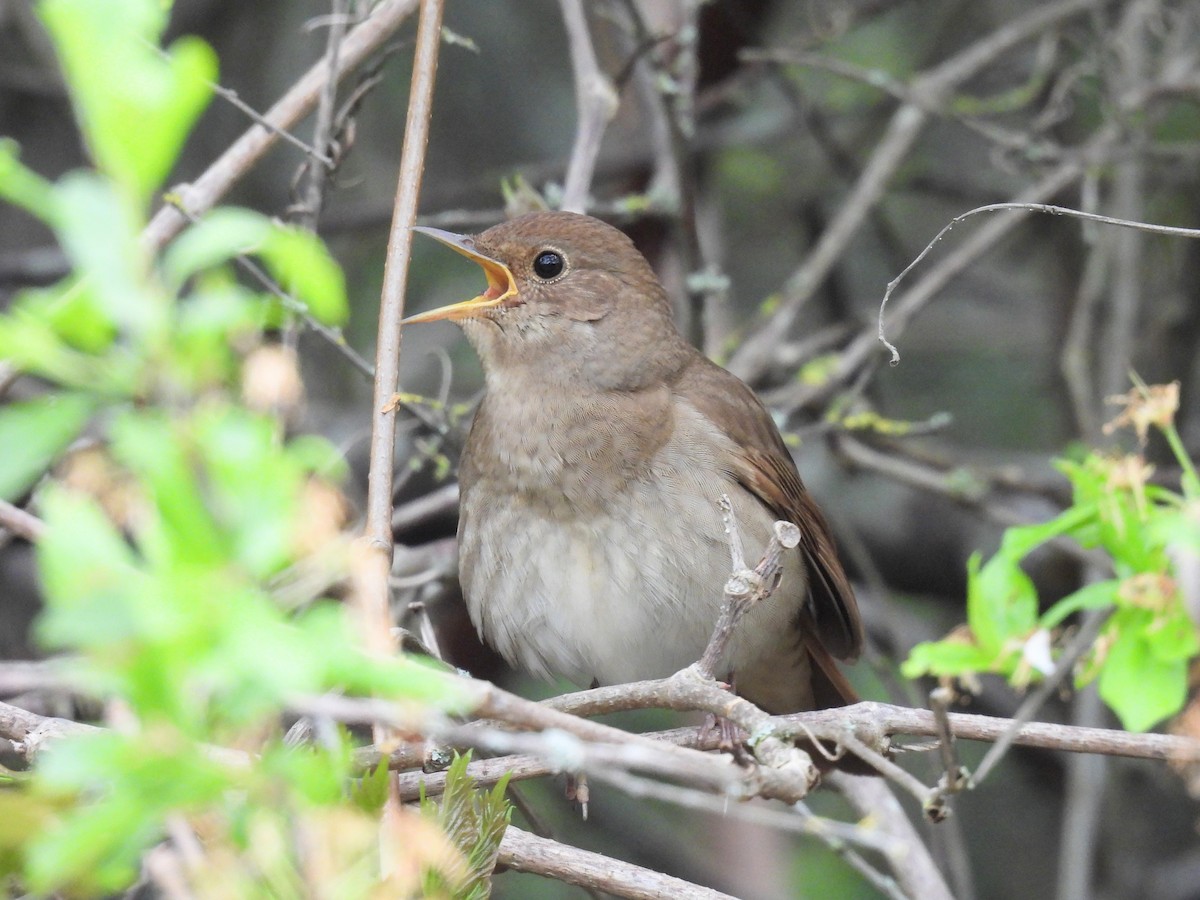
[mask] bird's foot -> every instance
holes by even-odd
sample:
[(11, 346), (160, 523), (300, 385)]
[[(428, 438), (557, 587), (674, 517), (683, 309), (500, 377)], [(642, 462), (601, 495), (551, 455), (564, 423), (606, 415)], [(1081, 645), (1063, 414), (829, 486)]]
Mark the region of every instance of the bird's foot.
[(717, 750), (730, 753), (740, 763), (746, 764), (753, 759), (745, 745), (746, 735), (737, 725), (727, 718), (717, 716), (712, 713), (705, 713), (704, 719), (699, 728), (698, 744), (702, 747), (708, 744), (715, 733), (717, 737)]
[(578, 806), (582, 818), (585, 822), (588, 817), (588, 805), (590, 797), (590, 793), (587, 776), (583, 773), (575, 774), (567, 773), (565, 792), (567, 799)]

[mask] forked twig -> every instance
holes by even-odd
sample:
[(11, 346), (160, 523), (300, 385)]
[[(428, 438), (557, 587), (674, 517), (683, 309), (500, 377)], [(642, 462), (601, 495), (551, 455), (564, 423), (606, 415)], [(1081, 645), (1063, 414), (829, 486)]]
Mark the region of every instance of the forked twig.
[(744, 551), (729, 495), (722, 495), (721, 506), (725, 528), (731, 551), (731, 575), (724, 588), (725, 600), (711, 638), (695, 668), (705, 677), (714, 679), (734, 631), (743, 616), (754, 606), (770, 597), (779, 584), (782, 572), (782, 552), (797, 547), (801, 537), (799, 528), (790, 522), (778, 521), (774, 523), (772, 536), (758, 564), (750, 569), (745, 562)]

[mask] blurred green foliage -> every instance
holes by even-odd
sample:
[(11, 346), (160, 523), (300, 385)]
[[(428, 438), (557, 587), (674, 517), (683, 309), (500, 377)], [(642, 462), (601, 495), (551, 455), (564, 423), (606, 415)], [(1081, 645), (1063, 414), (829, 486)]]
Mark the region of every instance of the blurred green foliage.
[(427, 896), (442, 896), (451, 894), (464, 900), (483, 900), (490, 895), (490, 877), (496, 865), (501, 841), (512, 814), (512, 807), (505, 797), (509, 775), (503, 776), (490, 791), (477, 791), (467, 772), (471, 754), (457, 756), (447, 771), (444, 791), (440, 801), (436, 803), (422, 793), (421, 804), (422, 814), (438, 824), (461, 852), (466, 861), (466, 872), (452, 882), (448, 880), (445, 872), (437, 868), (426, 868), (423, 887)]
[[(940, 641), (917, 645), (902, 668), (907, 678), (929, 675), (970, 678), (980, 673), (1000, 674), (1022, 687), (1053, 672), (1067, 618), (1087, 609), (1109, 613), (1097, 641), (1074, 670), (1077, 687), (1097, 680), (1099, 694), (1129, 730), (1144, 731), (1181, 710), (1186, 701), (1189, 663), (1200, 651), (1197, 627), (1187, 613), (1176, 569), (1183, 560), (1200, 558), (1200, 481), (1176, 431), (1174, 420), (1179, 400), (1178, 384), (1148, 387), (1140, 384), (1121, 400), (1127, 408), (1111, 425), (1134, 427), (1143, 446), (1153, 430), (1164, 436), (1183, 472), (1180, 494), (1150, 483), (1152, 469), (1140, 452), (1116, 457), (1093, 452), (1057, 463), (1073, 487), (1073, 504), (1050, 522), (1007, 529), (999, 551), (985, 563), (977, 553), (969, 565), (966, 626)], [(1111, 565), (1112, 577), (1088, 583), (1039, 614), (1039, 600), (1034, 584), (1021, 568), (1022, 561), (1037, 548), (1055, 539), (1070, 539)]]
[[(293, 697), (332, 691), (455, 710), (464, 698), (441, 673), (410, 659), (381, 659), (364, 652), (341, 605), (317, 599), (296, 612), (273, 594), (274, 581), (315, 553), (333, 557), (339, 572), (350, 567), (337, 483), (345, 469), (334, 447), (313, 436), (288, 437), (274, 409), (287, 399), (263, 400), (244, 361), (267, 348), (262, 334), (282, 319), (279, 299), (240, 285), (229, 268), (236, 256), (252, 253), (305, 312), (322, 323), (338, 326), (348, 314), (342, 272), (316, 237), (245, 210), (219, 208), (192, 225), (157, 259), (139, 240), (154, 196), (210, 95), (216, 57), (200, 40), (180, 39), (165, 53), (156, 49), (170, 7), (156, 0), (45, 0), (38, 10), (54, 41), (95, 168), (48, 182), (23, 164), (12, 142), (0, 144), (0, 195), (51, 227), (71, 262), (72, 274), (54, 287), (24, 292), (0, 319), (0, 357), (48, 385), (38, 398), (0, 408), (0, 441), (6, 449), (0, 496), (15, 501), (31, 492), (47, 529), (36, 551), (45, 607), (36, 627), (45, 648), (69, 653), (68, 679), (103, 702), (110, 728), (62, 739), (43, 751), (32, 774), (4, 777), (0, 819), (25, 826), (0, 829), (0, 891), (100, 895), (129, 886), (163, 837), (192, 834), (204, 857), (184, 864), (184, 874), (199, 896), (301, 895), (364, 896), (381, 887), (375, 791), (356, 787), (349, 735), (326, 728), (315, 747), (285, 747), (280, 725)], [(420, 871), (424, 843), (408, 849)], [(71, 448), (86, 433), (88, 447)]]

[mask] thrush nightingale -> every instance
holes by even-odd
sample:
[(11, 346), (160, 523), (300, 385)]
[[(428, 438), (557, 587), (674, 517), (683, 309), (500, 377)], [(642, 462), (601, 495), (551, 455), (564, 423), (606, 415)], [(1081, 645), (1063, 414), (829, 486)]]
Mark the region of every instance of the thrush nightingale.
[(853, 660), (863, 643), (860, 615), (825, 520), (804, 485), (774, 421), (749, 388), (686, 342), (673, 323), (668, 297), (647, 261), (622, 232), (594, 218), (566, 212), (539, 212), (517, 218), (470, 237), (418, 228), (481, 265), (488, 288), (476, 298), (411, 317), (409, 323), (449, 319), (459, 324), (481, 359), (487, 388), (465, 444), (460, 465), (460, 575), (470, 616), (481, 635), (511, 663), (542, 677), (564, 676), (577, 684), (611, 684), (666, 676), (700, 658), (718, 618), (731, 561), (719, 500), (727, 494), (749, 553), (765, 548), (777, 518), (794, 522), (803, 533), (799, 549), (788, 552), (776, 594), (747, 613), (731, 641), (725, 662), (740, 694), (773, 714), (842, 704), (854, 694), (832, 658)]

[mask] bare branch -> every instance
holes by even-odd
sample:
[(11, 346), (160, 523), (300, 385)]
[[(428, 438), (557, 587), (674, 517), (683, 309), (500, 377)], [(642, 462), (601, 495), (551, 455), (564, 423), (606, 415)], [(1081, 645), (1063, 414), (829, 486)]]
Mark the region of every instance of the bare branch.
[(441, 32), (442, 0), (423, 0), (419, 24), (410, 98), (401, 157), (395, 207), (386, 260), (378, 331), (367, 512), (364, 538), (371, 551), (382, 592), (370, 598), (371, 613), (363, 613), (369, 641), (386, 652), (394, 650), (390, 637), (390, 619), (387, 608), (386, 577), (390, 568), (393, 461), (395, 442), (395, 407), (390, 401), (398, 391), (400, 340), (405, 298), (405, 285), (411, 253), (412, 230), (423, 172)]
[(664, 784), (620, 773), (608, 772), (596, 777), (633, 797), (656, 799), (679, 806), (818, 839), (837, 852), (887, 896), (900, 900), (905, 900), (905, 895), (894, 880), (876, 870), (859, 855), (858, 849), (879, 853), (895, 866), (904, 864), (913, 847), (874, 828), (866, 828), (814, 815), (803, 803), (793, 804), (789, 812), (763, 805), (739, 804), (733, 807), (723, 798), (711, 796), (688, 788)]
[[(1000, 211), (1040, 212), (1058, 216), (1065, 216), (1158, 234), (1195, 239), (1200, 239), (1200, 229), (1166, 226), (1096, 214), (1050, 204), (1022, 202), (1004, 202), (977, 207), (957, 216), (941, 229), (938, 233), (901, 273), (888, 284), (879, 309), (878, 322), (878, 339), (890, 351), (892, 365), (899, 362), (899, 352), (885, 337), (885, 313), (887, 304), (893, 291), (900, 283), (956, 225), (968, 218), (981, 213)], [(1120, 384), (1109, 388), (1109, 392), (1117, 390), (1123, 385), (1128, 367), (1127, 363), (1121, 370)]]
[(855, 186), (843, 203), (809, 256), (784, 286), (782, 303), (767, 322), (760, 324), (728, 361), (730, 370), (752, 384), (770, 368), (776, 346), (787, 336), (801, 309), (824, 281), (858, 229), (882, 195), (889, 181), (931, 118), (930, 110), (942, 107), (953, 90), (1009, 50), (1093, 6), (1092, 0), (1066, 0), (1037, 8), (992, 33), (913, 81), (908, 91), (922, 102), (908, 101), (897, 109)]
[(574, 144), (568, 165), (561, 206), (563, 210), (582, 213), (587, 211), (590, 186), (605, 130), (617, 110), (619, 98), (613, 85), (598, 65), (593, 47), (582, 0), (559, 0), (566, 28), (574, 76), (578, 120)]
[(953, 698), (953, 692), (948, 688), (941, 686), (930, 692), (930, 707), (939, 730), (938, 743), (944, 773), (937, 787), (945, 794), (957, 792), (968, 786), (968, 775), (959, 762), (955, 740), (949, 719), (948, 707)]
[(680, 898), (687, 900), (732, 900), (728, 895), (638, 866), (537, 836), (510, 825), (506, 830), (500, 846), (498, 863), (514, 870), (547, 876), (567, 883), (600, 890), (633, 900), (662, 900)]
[[(381, 297), (375, 372), (366, 518), (363, 535), (358, 544), (352, 597), (367, 650), (380, 655), (393, 655), (396, 651), (390, 610), (388, 577), (391, 569), (393, 539), (391, 527), (394, 467), (396, 404), (390, 402), (398, 390), (401, 329), (414, 223), (423, 173), (441, 34), (443, 0), (422, 0), (392, 225), (389, 237)], [(387, 800), (382, 814), (381, 859), (383, 875), (390, 877), (397, 862), (390, 849), (399, 838), (401, 811), (394, 781), (390, 781)], [(381, 744), (395, 741), (395, 735), (384, 722), (372, 725), (373, 741)]]
[(321, 158), (310, 160), (307, 168), (308, 180), (301, 220), (309, 230), (316, 231), (324, 196), (327, 173), (334, 163), (329, 158), (328, 150), (336, 103), (338, 62), (346, 24), (346, 0), (332, 0), (325, 55), (325, 63), (329, 75), (319, 97), (313, 140), (314, 149)]
[(0, 525), (17, 535), (31, 542), (35, 542), (44, 537), (46, 529), (45, 522), (36, 516), (0, 498)]
[[(1018, 212), (989, 222), (964, 241), (962, 245), (931, 269), (923, 278), (892, 305), (887, 320), (888, 331), (901, 330), (948, 283), (981, 256), (991, 250), (1000, 239), (1012, 231), (1025, 217)], [(821, 385), (814, 386), (795, 384), (778, 393), (780, 402), (798, 406), (814, 402), (826, 396), (847, 380), (878, 352), (878, 332), (874, 329), (863, 331), (839, 356), (834, 370)], [(1023, 192), (1016, 203), (1040, 203), (1054, 196), (1079, 179), (1096, 160), (1102, 157), (1119, 134), (1115, 127), (1101, 129), (1076, 156), (1064, 161)]]
[(708, 679), (715, 679), (729, 643), (741, 619), (752, 607), (769, 599), (779, 584), (782, 571), (782, 550), (795, 548), (800, 542), (800, 530), (796, 525), (783, 521), (774, 522), (773, 533), (760, 561), (753, 569), (747, 567), (737, 523), (729, 497), (724, 494), (721, 499), (725, 529), (730, 544), (732, 572), (724, 588), (725, 599), (714, 631), (696, 667), (701, 676)]
[[(306, 72), (263, 116), (269, 127), (257, 124), (250, 128), (193, 182), (174, 188), (180, 210), (169, 204), (158, 211), (142, 233), (142, 246), (151, 251), (161, 248), (181, 230), (188, 220), (181, 210), (197, 216), (213, 207), (242, 176), (257, 163), (278, 138), (281, 130), (288, 129), (312, 110), (330, 77), (327, 59), (323, 58)], [(367, 20), (347, 34), (342, 44), (334, 80), (339, 80), (359, 65), (382, 45), (417, 7), (417, 0), (382, 0)]]
[[(897, 799), (882, 781), (860, 777), (833, 771), (826, 776), (832, 786), (845, 797), (860, 816), (875, 822), (878, 829), (905, 847), (923, 847), (921, 839)], [(923, 900), (951, 900), (952, 896), (941, 873), (927, 853), (911, 853), (899, 864), (892, 866), (906, 896)]]
[(100, 732), (100, 728), (61, 718), (40, 716), (10, 704), (0, 702), (0, 737), (12, 742), (15, 752), (27, 763), (34, 763), (38, 755), (45, 747), (66, 736)]
[(1005, 754), (1023, 727), (1074, 669), (1075, 664), (1093, 644), (1101, 629), (1111, 614), (1111, 610), (1094, 612), (1087, 617), (1084, 625), (1071, 641), (1056, 664), (1054, 672), (1042, 681), (1020, 706), (1010, 726), (1000, 737), (981, 762), (972, 778), (973, 783), (981, 783)]

